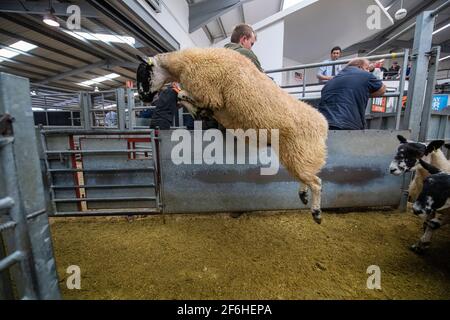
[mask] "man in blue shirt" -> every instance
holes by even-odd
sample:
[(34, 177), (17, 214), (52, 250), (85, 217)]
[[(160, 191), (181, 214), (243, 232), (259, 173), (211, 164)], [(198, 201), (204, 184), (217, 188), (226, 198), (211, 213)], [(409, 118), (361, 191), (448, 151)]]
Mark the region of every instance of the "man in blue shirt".
[(369, 60), (362, 58), (357, 58), (350, 61), (344, 69), (335, 77), (327, 82), (322, 90), (319, 106), (319, 111), (327, 118), (330, 130), (364, 130), (366, 125), (365, 116), (365, 111), (369, 97), (376, 97), (384, 95), (386, 87), (382, 82), (369, 72)]
[[(325, 83), (330, 80), (338, 74), (343, 68), (343, 66), (339, 64), (340, 65), (336, 65), (324, 66), (320, 67), (317, 74), (317, 78), (318, 78), (320, 83)], [(322, 62), (329, 62), (339, 60), (342, 54), (342, 49), (338, 46), (331, 48), (330, 59), (331, 60), (326, 60)]]

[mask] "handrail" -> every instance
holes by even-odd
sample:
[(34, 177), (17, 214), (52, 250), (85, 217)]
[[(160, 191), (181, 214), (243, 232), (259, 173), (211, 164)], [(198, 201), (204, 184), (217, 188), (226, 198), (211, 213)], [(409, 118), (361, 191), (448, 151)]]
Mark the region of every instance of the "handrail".
[(450, 6), (450, 0), (446, 2), (441, 5), (432, 11), (431, 15), (432, 17), (436, 15), (440, 12), (444, 10), (445, 9)]
[[(410, 30), (416, 26), (416, 22), (415, 22), (410, 25), (381, 44), (367, 53), (367, 55), (372, 54), (386, 45), (397, 39)], [(431, 12), (431, 17), (433, 17), (450, 6), (450, 0), (449, 0), (438, 7)]]
[[(300, 69), (308, 69), (320, 67), (324, 66), (328, 66), (342, 64), (346, 64), (355, 58), (349, 58), (351, 59), (346, 59), (327, 62), (315, 63), (299, 65), (294, 66), (290, 67), (275, 69), (265, 71), (266, 74), (284, 72), (288, 71), (292, 71)], [(397, 52), (399, 53), (394, 53), (377, 55), (364, 57), (365, 59), (372, 60), (386, 59), (393, 58), (391, 59), (403, 57), (404, 56), (404, 52)]]
[(371, 54), (375, 52), (383, 47), (388, 44), (395, 40), (410, 30), (415, 27), (416, 23), (415, 21), (414, 23), (409, 26), (403, 30), (393, 36), (378, 46), (367, 53), (367, 55)]
[(63, 129), (61, 130), (42, 130), (41, 133), (45, 135), (145, 135), (149, 134), (154, 131), (153, 129), (141, 130), (118, 130), (114, 129), (106, 131), (104, 130), (96, 130), (74, 129)]

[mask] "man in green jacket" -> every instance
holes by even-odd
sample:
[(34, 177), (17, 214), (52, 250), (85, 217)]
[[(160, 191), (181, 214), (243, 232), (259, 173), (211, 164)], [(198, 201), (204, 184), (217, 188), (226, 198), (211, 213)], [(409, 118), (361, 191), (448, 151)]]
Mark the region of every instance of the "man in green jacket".
[(240, 24), (235, 27), (231, 36), (231, 42), (225, 45), (225, 48), (231, 49), (236, 51), (240, 53), (250, 59), (261, 72), (263, 72), (261, 65), (257, 57), (251, 49), (256, 41), (256, 33), (250, 25), (246, 24)]

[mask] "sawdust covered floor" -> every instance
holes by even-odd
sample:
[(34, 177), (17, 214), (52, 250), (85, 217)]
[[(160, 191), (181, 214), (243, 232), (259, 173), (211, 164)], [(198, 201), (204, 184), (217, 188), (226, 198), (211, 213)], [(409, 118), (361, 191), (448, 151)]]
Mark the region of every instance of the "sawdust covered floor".
[[(436, 231), (430, 251), (425, 256), (418, 256), (407, 248), (421, 236), (422, 222), (411, 214), (384, 212), (373, 212), (338, 214), (325, 213), (322, 226), (315, 224), (307, 211), (287, 212), (257, 213), (245, 214), (236, 219), (226, 214), (196, 215), (173, 215), (165, 217), (165, 223), (161, 216), (144, 217), (131, 220), (124, 218), (53, 218), (51, 224), (61, 289), (65, 299), (450, 299), (450, 225)], [(81, 290), (68, 290), (66, 286), (66, 268), (72, 264), (81, 267)], [(366, 271), (371, 264), (381, 267), (381, 290), (369, 290), (366, 286), (368, 275)]]

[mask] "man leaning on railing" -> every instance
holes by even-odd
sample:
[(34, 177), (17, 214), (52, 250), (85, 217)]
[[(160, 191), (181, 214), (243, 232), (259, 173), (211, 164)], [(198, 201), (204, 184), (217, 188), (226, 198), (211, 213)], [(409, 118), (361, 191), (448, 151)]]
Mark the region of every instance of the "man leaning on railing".
[(370, 62), (364, 58), (355, 58), (349, 62), (345, 68), (335, 77), (327, 82), (322, 90), (319, 106), (319, 111), (327, 118), (330, 130), (362, 130), (366, 128), (365, 111), (369, 97), (376, 97), (384, 95), (386, 88), (382, 81), (369, 72)]

